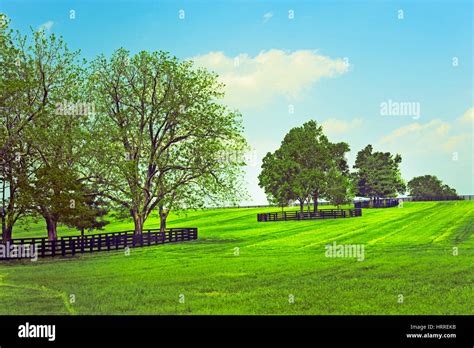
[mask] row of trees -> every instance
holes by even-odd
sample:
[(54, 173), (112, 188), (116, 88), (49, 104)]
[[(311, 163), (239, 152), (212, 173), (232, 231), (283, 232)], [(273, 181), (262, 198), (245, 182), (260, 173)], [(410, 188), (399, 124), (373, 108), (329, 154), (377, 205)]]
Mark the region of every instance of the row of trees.
[[(60, 223), (81, 229), (100, 228), (106, 223), (104, 217), (110, 209), (119, 217), (133, 217), (136, 235), (141, 233), (145, 222), (153, 210), (159, 212), (163, 229), (170, 209), (199, 207), (209, 202), (233, 202), (239, 198), (241, 169), (246, 148), (240, 113), (228, 109), (218, 101), (223, 95), (223, 85), (217, 82), (217, 76), (203, 69), (196, 69), (191, 62), (181, 61), (165, 52), (140, 52), (134, 55), (124, 49), (119, 49), (109, 58), (102, 55), (90, 62), (80, 60), (80, 52), (71, 52), (61, 38), (37, 31), (29, 38), (9, 29), (9, 22), (2, 16), (0, 38), (0, 161), (2, 237), (3, 242), (11, 239), (14, 224), (21, 218), (28, 216), (45, 219), (50, 241), (57, 238), (56, 227)], [(222, 154), (231, 152), (234, 156), (227, 156), (222, 161)]]
[[(318, 206), (318, 199), (324, 199), (338, 206), (351, 201), (354, 196), (368, 197), (372, 200), (395, 197), (399, 194), (404, 194), (407, 188), (401, 176), (400, 169), (402, 159), (399, 154), (393, 155), (388, 152), (374, 152), (372, 145), (368, 145), (357, 154), (353, 172), (350, 172), (345, 155), (350, 149), (348, 143), (331, 143), (323, 133), (322, 127), (312, 120), (290, 130), (283, 140), (279, 148), (273, 153), (267, 153), (263, 160), (262, 170), (259, 176), (259, 184), (265, 191), (270, 202), (284, 207), (293, 201), (298, 201), (302, 212), (306, 203), (309, 211), (312, 201), (314, 212)], [(417, 197), (435, 197), (456, 195), (456, 191), (448, 186), (442, 184), (440, 180), (433, 176), (427, 175), (413, 179), (407, 184), (411, 195)]]

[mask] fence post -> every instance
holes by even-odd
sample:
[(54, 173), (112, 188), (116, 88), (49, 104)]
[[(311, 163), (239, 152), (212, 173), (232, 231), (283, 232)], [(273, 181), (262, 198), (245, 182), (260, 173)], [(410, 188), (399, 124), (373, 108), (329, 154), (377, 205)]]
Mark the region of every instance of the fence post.
[(65, 246), (65, 241), (64, 237), (61, 237), (61, 246), (62, 256), (65, 256), (65, 251), (66, 253)]
[(73, 242), (72, 245), (72, 255), (75, 255), (75, 249), (76, 251), (75, 243), (75, 239), (74, 239), (71, 237), (69, 237), (69, 242), (70, 246), (72, 241)]

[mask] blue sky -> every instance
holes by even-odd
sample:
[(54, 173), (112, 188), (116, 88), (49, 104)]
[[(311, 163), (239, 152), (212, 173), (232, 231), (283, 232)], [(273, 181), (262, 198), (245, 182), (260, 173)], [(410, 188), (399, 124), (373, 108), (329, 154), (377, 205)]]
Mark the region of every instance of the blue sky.
[[(267, 151), (273, 151), (290, 128), (313, 118), (321, 123), (332, 141), (348, 141), (351, 147), (350, 162), (360, 149), (371, 143), (376, 150), (398, 152), (403, 156), (402, 174), (407, 181), (417, 175), (434, 174), (463, 194), (473, 194), (473, 112), (472, 1), (142, 1), (67, 1), (20, 1), (0, 0), (0, 11), (8, 14), (13, 28), (26, 32), (30, 26), (36, 29), (42, 26), (64, 37), (70, 48), (80, 49), (84, 58), (91, 59), (101, 52), (109, 56), (117, 47), (125, 47), (134, 52), (142, 50), (165, 50), (182, 59), (194, 59), (196, 63), (218, 72), (227, 86), (226, 102), (243, 113), (246, 136), (254, 150), (250, 155), (246, 178), (252, 199), (248, 203), (266, 203), (265, 195), (258, 187), (256, 177), (260, 170), (260, 160)], [(389, 102), (399, 106), (403, 104), (420, 108), (418, 113), (392, 111), (390, 115), (381, 114), (381, 104)], [(70, 18), (70, 10), (75, 11), (75, 19)], [(295, 16), (289, 19), (289, 11)]]

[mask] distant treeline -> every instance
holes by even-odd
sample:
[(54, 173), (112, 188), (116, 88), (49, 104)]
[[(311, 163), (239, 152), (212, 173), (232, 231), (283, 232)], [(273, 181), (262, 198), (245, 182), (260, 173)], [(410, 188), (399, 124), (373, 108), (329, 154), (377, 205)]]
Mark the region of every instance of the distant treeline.
[[(400, 200), (404, 202), (417, 201), (438, 201), (461, 200), (474, 200), (474, 195), (456, 195), (458, 196), (444, 197), (398, 197), (394, 199)], [(211, 207), (207, 207), (201, 208), (206, 210), (215, 209), (224, 209), (247, 208), (262, 208), (279, 207), (276, 205), (242, 205), (238, 206), (233, 206)], [(332, 205), (331, 202), (318, 202), (318, 206), (325, 206)], [(298, 203), (294, 203), (287, 206), (288, 207), (298, 206)], [(354, 199), (354, 203), (358, 201), (358, 199)], [(313, 204), (311, 201), (310, 205), (312, 206)]]

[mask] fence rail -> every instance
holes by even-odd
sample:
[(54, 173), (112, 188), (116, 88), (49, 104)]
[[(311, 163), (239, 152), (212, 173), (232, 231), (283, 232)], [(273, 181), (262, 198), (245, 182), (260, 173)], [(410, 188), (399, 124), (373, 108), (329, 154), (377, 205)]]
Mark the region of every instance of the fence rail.
[(399, 205), (399, 200), (397, 199), (377, 199), (379, 200), (361, 201), (355, 201), (354, 203), (354, 207), (357, 208), (385, 208), (394, 207)]
[[(6, 244), (0, 244), (0, 247), (9, 249), (8, 254), (4, 253), (0, 253), (0, 260), (33, 258), (32, 253), (38, 257), (44, 257), (65, 256), (86, 253), (123, 249), (127, 247), (131, 248), (148, 246), (166, 243), (197, 240), (198, 228), (170, 228), (161, 233), (159, 229), (148, 229), (143, 231), (141, 235), (135, 235), (133, 230), (80, 236), (64, 236), (55, 241), (51, 241), (46, 238), (27, 238), (13, 239)], [(16, 250), (12, 257), (11, 250)]]
[(288, 211), (267, 213), (263, 213), (257, 214), (257, 222), (277, 221), (298, 220), (329, 219), (355, 217), (362, 216), (362, 210), (357, 208), (354, 209), (322, 209), (315, 212), (311, 211), (299, 212), (301, 211)]

